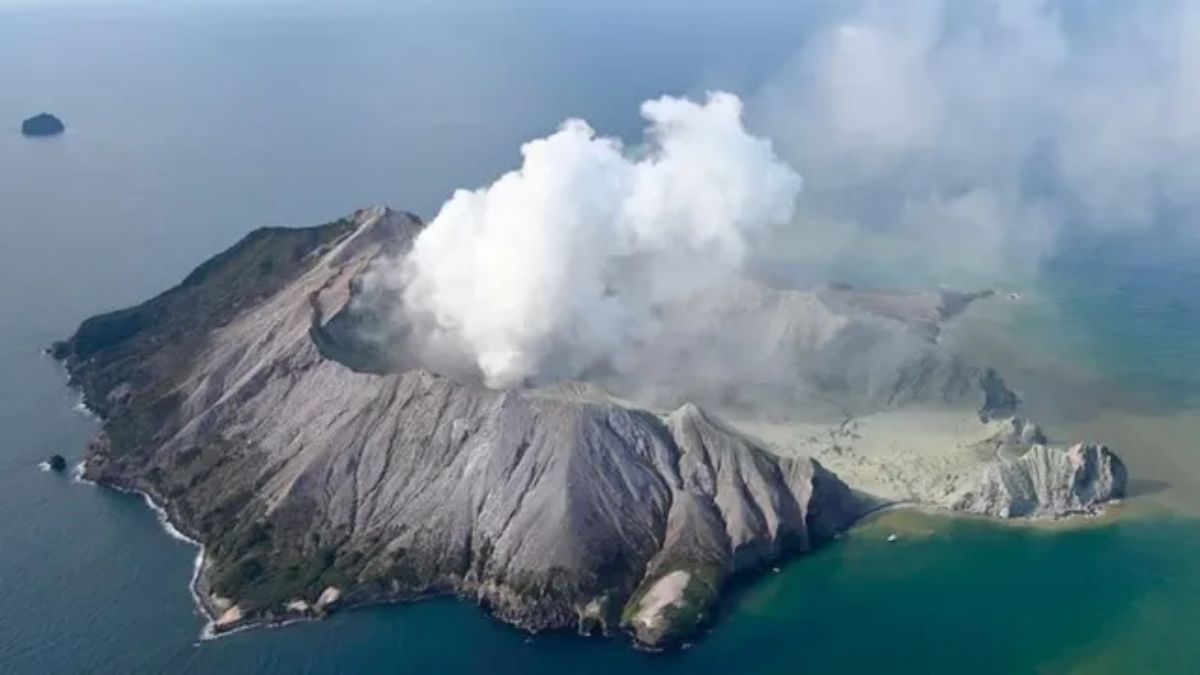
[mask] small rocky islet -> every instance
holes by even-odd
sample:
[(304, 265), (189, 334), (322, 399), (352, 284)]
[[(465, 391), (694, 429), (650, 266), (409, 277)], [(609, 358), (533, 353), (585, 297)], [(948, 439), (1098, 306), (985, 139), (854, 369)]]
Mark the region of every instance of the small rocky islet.
[(21, 133), (27, 137), (45, 137), (58, 135), (63, 133), (66, 128), (65, 124), (59, 118), (52, 114), (48, 113), (42, 113), (23, 120), (21, 127)]
[[(193, 589), (217, 631), (325, 614), (346, 607), (454, 594), (477, 602), (498, 619), (528, 630), (574, 629), (583, 633), (628, 631), (642, 646), (676, 645), (709, 622), (724, 585), (735, 575), (754, 574), (834, 538), (864, 515), (888, 503), (806, 455), (784, 455), (707, 407), (686, 401), (669, 409), (634, 405), (589, 382), (496, 391), (433, 373), (361, 339), (361, 280), (375, 261), (403, 254), (424, 226), (415, 215), (376, 206), (317, 228), (262, 228), (200, 266), (175, 287), (140, 305), (86, 319), (72, 337), (50, 348), (103, 426), (87, 450), (83, 476), (104, 485), (141, 491), (163, 507), (175, 527), (204, 546)], [(1102, 445), (1051, 446), (1037, 427), (1015, 415), (1019, 400), (994, 371), (965, 364), (939, 347), (936, 328), (981, 296), (949, 293), (878, 293), (837, 286), (800, 290), (766, 289), (747, 282), (733, 307), (712, 307), (751, 322), (748, 306), (789, 336), (823, 335), (822, 342), (785, 345), (790, 350), (854, 357), (865, 336), (904, 354), (830, 390), (868, 411), (930, 402), (974, 406), (996, 433), (968, 452), (979, 459), (958, 480), (912, 499), (931, 506), (1000, 518), (1091, 514), (1125, 493), (1125, 467)]]

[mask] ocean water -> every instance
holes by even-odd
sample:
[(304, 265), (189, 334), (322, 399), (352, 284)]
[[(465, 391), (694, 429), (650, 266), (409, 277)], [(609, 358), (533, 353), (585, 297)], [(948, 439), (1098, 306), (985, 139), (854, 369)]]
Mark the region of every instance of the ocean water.
[[(682, 14), (668, 4), (653, 12), (522, 5), (514, 13), (405, 7), (199, 3), (38, 5), (0, 4), (0, 384), (0, 672), (530, 673), (693, 672), (1196, 672), (1200, 663), (1200, 451), (1200, 309), (1197, 246), (1143, 234), (1079, 236), (1015, 302), (1002, 299), (970, 309), (956, 336), (963, 348), (1002, 366), (1053, 435), (1094, 437), (1119, 446), (1133, 471), (1135, 496), (1112, 518), (1073, 528), (1029, 528), (903, 512), (885, 514), (825, 548), (731, 592), (713, 631), (677, 654), (645, 654), (620, 639), (585, 639), (569, 634), (526, 636), (489, 619), (473, 606), (450, 599), (340, 613), (325, 621), (198, 641), (201, 624), (187, 590), (195, 549), (169, 537), (141, 500), (40, 471), (37, 463), (58, 452), (77, 462), (94, 430), (57, 366), (38, 352), (85, 316), (141, 300), (175, 282), (192, 267), (254, 226), (312, 224), (379, 201), (429, 214), (454, 187), (478, 184), (513, 163), (518, 142), (549, 130), (567, 115), (583, 115), (610, 133), (637, 135), (637, 102), (665, 91), (689, 93), (714, 85), (750, 91), (793, 49), (809, 10)], [(15, 133), (21, 119), (44, 109), (62, 116), (71, 130), (60, 138), (31, 141)]]

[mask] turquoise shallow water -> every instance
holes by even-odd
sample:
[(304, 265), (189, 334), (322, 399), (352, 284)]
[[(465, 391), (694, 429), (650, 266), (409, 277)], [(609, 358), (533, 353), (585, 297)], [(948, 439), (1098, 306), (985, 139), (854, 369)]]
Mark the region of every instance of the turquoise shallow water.
[[(70, 534), (72, 559), (54, 559), (52, 550), (32, 550), (19, 580), (27, 595), (5, 588), (6, 605), (27, 608), (23, 616), (8, 615), (0, 648), (10, 672), (76, 672), (86, 665), (100, 672), (399, 672), (498, 673), (735, 672), (792, 673), (801, 663), (806, 672), (1048, 672), (1190, 672), (1200, 658), (1200, 646), (1191, 638), (1200, 627), (1199, 525), (1194, 521), (1163, 517), (1143, 518), (1064, 531), (1041, 531), (911, 514), (892, 514), (731, 594), (715, 629), (687, 651), (658, 655), (635, 652), (623, 640), (586, 639), (567, 634), (530, 637), (491, 621), (471, 605), (449, 599), (341, 613), (328, 621), (244, 632), (197, 645), (199, 622), (185, 590), (193, 549), (167, 539), (139, 498), (51, 482), (47, 491), (56, 500), (79, 501), (88, 514), (87, 526)], [(888, 544), (886, 535), (898, 531), (901, 540)]]
[[(714, 630), (685, 652), (657, 655), (636, 652), (622, 639), (584, 639), (571, 635), (526, 636), (492, 621), (467, 603), (445, 600), (341, 613), (324, 622), (252, 631), (198, 644), (201, 623), (186, 589), (195, 550), (168, 537), (141, 500), (38, 471), (37, 463), (53, 452), (78, 460), (94, 425), (79, 412), (58, 368), (37, 352), (91, 313), (143, 299), (257, 224), (304, 225), (377, 201), (429, 212), (453, 186), (477, 183), (509, 164), (517, 141), (548, 129), (565, 115), (585, 113), (603, 128), (636, 132), (632, 109), (645, 96), (710, 84), (749, 88), (761, 75), (753, 64), (776, 61), (794, 44), (799, 16), (708, 16), (675, 44), (657, 39), (672, 23), (671, 16), (537, 14), (548, 30), (525, 32), (531, 15), (481, 28), (410, 14), (378, 17), (313, 9), (278, 17), (264, 9), (21, 10), (0, 14), (0, 124), (48, 107), (72, 125), (67, 136), (39, 144), (0, 134), (0, 388), (0, 672), (528, 673), (813, 672), (1195, 672), (1200, 666), (1200, 509), (1184, 498), (1164, 510), (1159, 498), (1198, 474), (1195, 428), (1182, 423), (1157, 445), (1136, 443), (1161, 426), (1157, 417), (1189, 410), (1200, 380), (1197, 248), (1179, 240), (1135, 236), (1090, 238), (1051, 262), (1027, 303), (978, 314), (1005, 339), (983, 345), (1036, 395), (1030, 403), (1084, 427), (1127, 433), (1131, 466), (1149, 481), (1124, 518), (1079, 529), (1043, 531), (896, 512), (731, 593)], [(623, 50), (608, 49), (613, 32), (623, 35)]]

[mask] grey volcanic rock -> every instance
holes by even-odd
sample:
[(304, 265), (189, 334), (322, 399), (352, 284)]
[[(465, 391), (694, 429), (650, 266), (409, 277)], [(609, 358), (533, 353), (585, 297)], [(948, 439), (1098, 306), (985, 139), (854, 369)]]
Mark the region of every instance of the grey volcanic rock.
[(662, 334), (647, 348), (650, 358), (641, 359), (633, 377), (596, 378), (608, 389), (638, 401), (651, 401), (663, 407), (675, 407), (689, 401), (739, 416), (744, 412), (781, 418), (792, 417), (799, 411), (856, 415), (909, 405), (964, 405), (989, 415), (994, 402), (986, 396), (985, 382), (1013, 397), (999, 380), (941, 348), (936, 341), (943, 322), (962, 310), (977, 295), (925, 292), (884, 292), (856, 290), (843, 285), (807, 289), (771, 288), (743, 279), (730, 279), (698, 297), (676, 306), (662, 308)]
[(1105, 502), (1124, 497), (1128, 474), (1121, 460), (1104, 445), (1077, 444), (1065, 449), (1036, 444), (1020, 457), (1013, 460), (1001, 459), (985, 467), (978, 481), (953, 497), (947, 505), (951, 508), (967, 512), (1006, 518), (1017, 517), (1058, 517), (1066, 515), (1095, 513)]
[(996, 372), (990, 368), (985, 370), (980, 380), (980, 385), (984, 393), (984, 401), (979, 413), (981, 422), (1013, 415), (1020, 401), (1016, 394), (1010, 390)]
[[(761, 568), (790, 551), (806, 551), (845, 528), (864, 508), (839, 479), (811, 458), (777, 459), (690, 403), (668, 416), (667, 425), (680, 452), (662, 549), (649, 561), (647, 572), (633, 600), (625, 607), (624, 622), (642, 643), (654, 645), (679, 639), (703, 623), (723, 581), (732, 573)], [(675, 588), (662, 589), (663, 580)]]
[(60, 134), (65, 131), (65, 126), (60, 119), (48, 113), (41, 113), (23, 121), (22, 126), (22, 134), (26, 136), (51, 136)]
[[(56, 346), (89, 404), (107, 418), (102, 433), (89, 449), (86, 476), (104, 483), (144, 490), (165, 506), (180, 528), (207, 546), (198, 587), (220, 628), (305, 614), (314, 608), (453, 594), (474, 598), (500, 619), (531, 630), (571, 627), (612, 631), (659, 575), (682, 569), (705, 581), (707, 594), (690, 593), (686, 612), (675, 602), (657, 630), (632, 630), (647, 644), (670, 642), (700, 624), (727, 576), (808, 548), (850, 524), (862, 508), (846, 486), (811, 459), (779, 459), (690, 405), (666, 418), (595, 397), (564, 395), (560, 389), (493, 391), (415, 369), (381, 373), (356, 369), (326, 355), (342, 346), (327, 328), (349, 306), (357, 277), (389, 246), (411, 239), (421, 224), (408, 215), (375, 208), (312, 235), (290, 253), (284, 269), (268, 268), (254, 251), (292, 233), (258, 233), (190, 276), (184, 284), (145, 305), (89, 320), (71, 340)], [(155, 335), (186, 313), (196, 325), (173, 340)], [(253, 293), (244, 274), (267, 276)], [(226, 301), (203, 304), (213, 294)]]
[[(105, 420), (88, 451), (84, 475), (103, 484), (144, 491), (165, 508), (176, 527), (206, 547), (195, 588), (219, 631), (250, 623), (320, 615), (336, 608), (449, 593), (476, 600), (498, 618), (526, 629), (630, 630), (641, 643), (657, 646), (680, 640), (706, 621), (726, 580), (814, 546), (847, 527), (868, 505), (812, 458), (781, 458), (686, 399), (665, 415), (620, 402), (593, 384), (576, 383), (498, 391), (437, 374), (363, 336), (384, 327), (362, 310), (363, 278), (375, 261), (403, 252), (423, 226), (414, 215), (375, 207), (315, 229), (261, 229), (196, 269), (180, 285), (136, 307), (93, 317), (50, 352), (64, 361), (87, 405)], [(779, 364), (791, 364), (812, 397), (867, 408), (920, 402), (1010, 401), (986, 375), (936, 348), (938, 323), (967, 304), (968, 296), (863, 293), (844, 288), (786, 292), (744, 283), (710, 297), (711, 310), (691, 312), (695, 320), (720, 321), (742, 345), (753, 403), (780, 388)], [(1083, 455), (1083, 470), (1033, 464), (1010, 474), (1031, 477), (1029, 489), (1007, 473), (982, 487), (959, 508), (1008, 514), (1035, 504), (1044, 509), (1084, 508), (1116, 487), (1115, 457)], [(685, 397), (699, 381), (669, 382), (662, 400)], [(717, 334), (714, 355), (731, 349)], [(776, 350), (761, 362), (755, 345)]]
[(1039, 426), (1031, 421), (1018, 417), (1011, 417), (1004, 421), (1000, 430), (993, 436), (982, 443), (976, 449), (982, 452), (999, 457), (1012, 457), (1021, 455), (1037, 444), (1047, 444), (1047, 438)]
[(50, 457), (47, 464), (52, 471), (61, 472), (65, 470), (67, 465), (65, 458), (61, 455), (55, 454)]

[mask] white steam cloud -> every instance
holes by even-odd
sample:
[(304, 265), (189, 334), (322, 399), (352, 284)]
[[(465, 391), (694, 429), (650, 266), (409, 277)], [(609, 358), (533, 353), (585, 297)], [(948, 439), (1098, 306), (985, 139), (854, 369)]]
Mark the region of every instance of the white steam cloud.
[(769, 141), (750, 135), (743, 126), (741, 100), (728, 93), (713, 93), (702, 103), (668, 96), (644, 103), (641, 111), (648, 124), (644, 146), (626, 149), (618, 139), (600, 136), (582, 120), (569, 120), (554, 134), (522, 146), (523, 165), (481, 190), (458, 190), (423, 231), (397, 271), (412, 345), (427, 363), (460, 364), (467, 360), (490, 387), (506, 387), (526, 382), (574, 377), (598, 367), (620, 369), (627, 353), (656, 339), (659, 309), (701, 293), (742, 266), (752, 245), (770, 228), (790, 222), (802, 181), (799, 175), (776, 156)]
[(966, 289), (1030, 281), (1076, 232), (1200, 232), (1200, 3), (1188, 0), (1143, 3), (1097, 0), (833, 0), (797, 38), (796, 55), (749, 97), (744, 116), (763, 139), (747, 133), (740, 99), (720, 92), (701, 102), (666, 97), (644, 103), (645, 143), (630, 148), (576, 120), (522, 148), (523, 165), (485, 188), (454, 193), (402, 261), (382, 271), (383, 288), (402, 304), (403, 351), (439, 372), (467, 375), (496, 387), (577, 377), (617, 375), (625, 388), (680, 383), (679, 390), (719, 391), (753, 381), (786, 390), (800, 360), (754, 341), (773, 326), (728, 325), (696, 308), (717, 297), (740, 297), (738, 277), (771, 277), (796, 284), (843, 280), (928, 287), (944, 284)]

